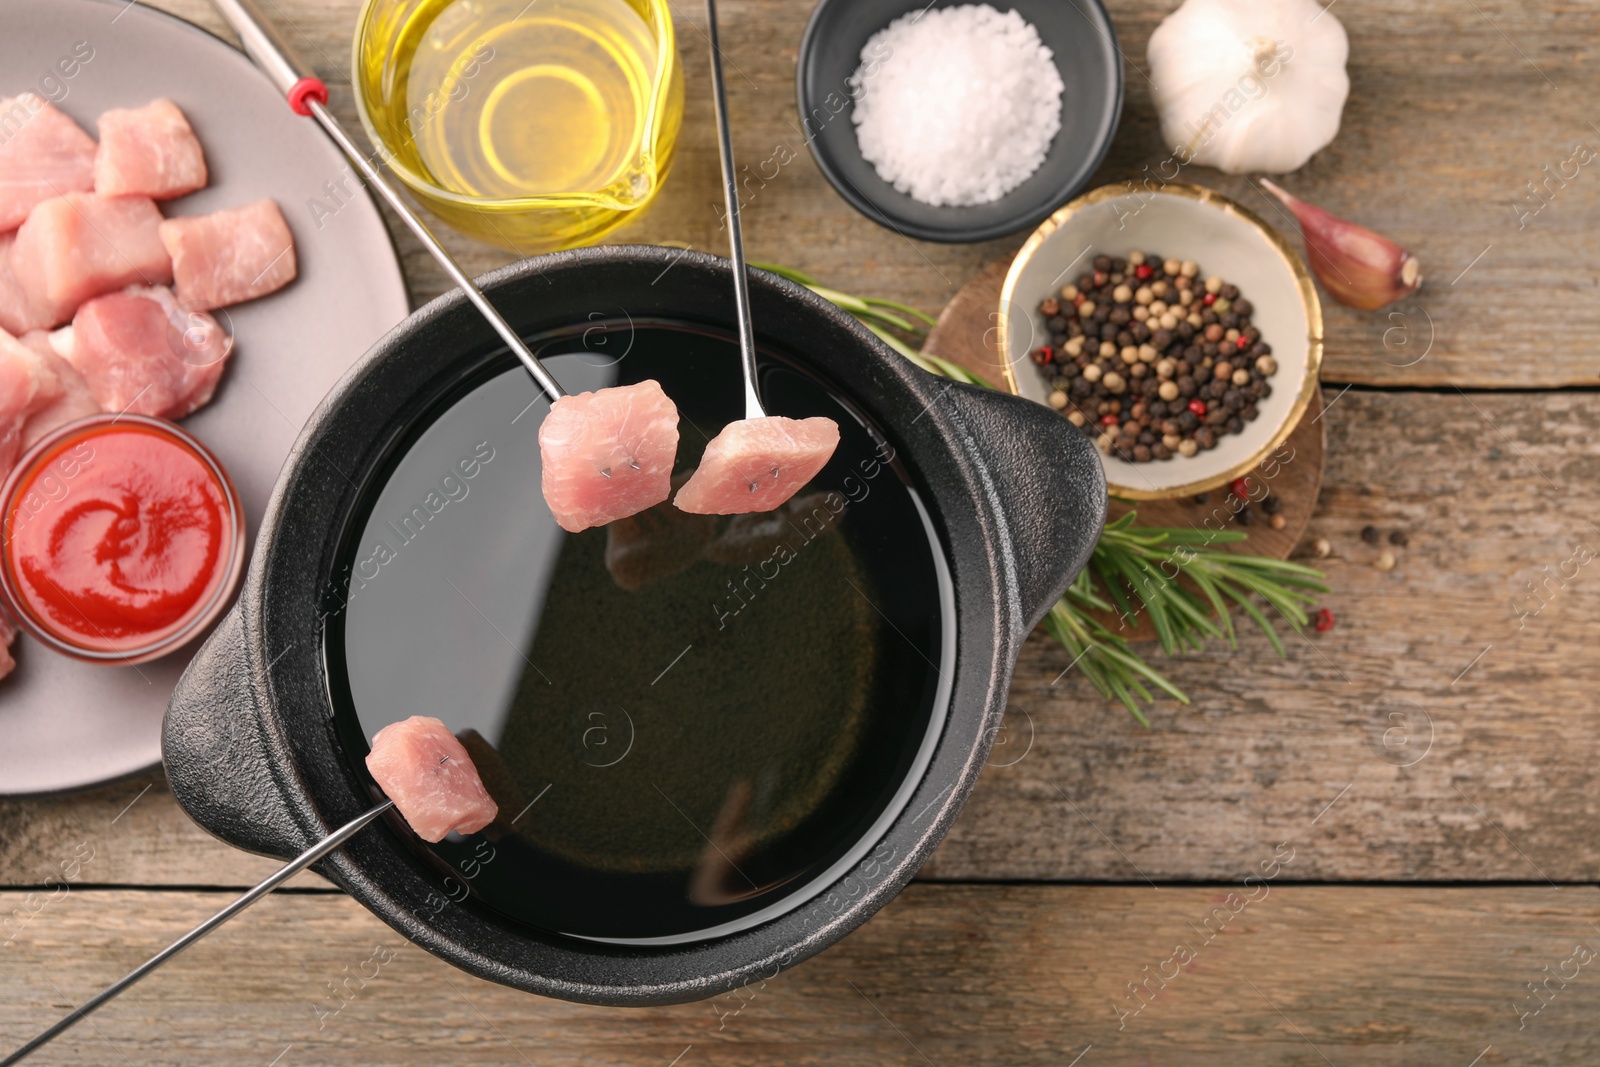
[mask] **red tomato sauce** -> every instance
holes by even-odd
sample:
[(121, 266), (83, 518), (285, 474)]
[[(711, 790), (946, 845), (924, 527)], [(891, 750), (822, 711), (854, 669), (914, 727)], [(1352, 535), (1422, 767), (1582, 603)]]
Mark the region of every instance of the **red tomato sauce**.
[(3, 560), (7, 590), (30, 623), (68, 645), (92, 653), (132, 653), (181, 634), (216, 605), (221, 587), (236, 579), (242, 554), (240, 522), (235, 498), (217, 469), (196, 448), (153, 419), (88, 425), (39, 451), (18, 474), (7, 503)]

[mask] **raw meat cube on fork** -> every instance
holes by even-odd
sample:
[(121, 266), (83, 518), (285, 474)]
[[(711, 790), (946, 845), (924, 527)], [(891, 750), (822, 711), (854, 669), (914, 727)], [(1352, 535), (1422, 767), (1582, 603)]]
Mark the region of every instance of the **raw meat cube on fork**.
[(553, 404), (539, 431), (543, 492), (548, 506), (562, 528), (573, 533), (637, 514), (669, 497), (678, 441), (678, 410), (656, 381), (647, 381), (561, 397)]
[(707, 446), (698, 469), (678, 493), (673, 503), (684, 511), (705, 514), (733, 514), (766, 512), (783, 505), (821, 471), (836, 450), (841, 435), (834, 420), (820, 416), (799, 420), (773, 416), (731, 422)]
[(384, 727), (374, 736), (366, 764), (371, 774), (415, 833), (425, 841), (438, 842), (451, 832), (474, 833), (489, 825), (498, 813), (498, 807), (487, 791), (465, 747), (438, 718), (416, 716)]

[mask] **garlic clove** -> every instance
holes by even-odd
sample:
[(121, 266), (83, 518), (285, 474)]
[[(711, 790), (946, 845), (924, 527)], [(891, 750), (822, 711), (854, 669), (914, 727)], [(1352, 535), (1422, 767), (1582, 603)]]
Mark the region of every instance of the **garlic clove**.
[(1326, 290), (1341, 303), (1363, 310), (1376, 310), (1405, 297), (1421, 286), (1422, 278), (1417, 257), (1390, 240), (1295, 197), (1263, 177), (1260, 182), (1294, 214), (1301, 227), (1311, 268)]

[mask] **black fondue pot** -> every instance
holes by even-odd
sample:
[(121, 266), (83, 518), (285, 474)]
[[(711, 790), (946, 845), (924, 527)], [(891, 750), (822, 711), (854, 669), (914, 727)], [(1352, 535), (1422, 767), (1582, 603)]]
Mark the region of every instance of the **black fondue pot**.
[[(367, 828), (316, 868), (406, 937), (460, 968), (495, 982), (574, 1001), (629, 1006), (708, 998), (815, 954), (867, 919), (911, 878), (951, 825), (980, 772), (1003, 713), (1018, 646), (1087, 562), (1105, 517), (1105, 482), (1091, 442), (1053, 411), (1024, 400), (931, 377), (830, 303), (776, 276), (752, 270), (752, 303), (765, 399), (772, 414), (833, 416), (843, 431), (839, 454), (789, 509), (754, 520), (693, 519), (667, 509), (574, 536), (559, 532), (539, 498), (537, 426), (549, 406), (459, 292), (435, 299), (375, 345), (313, 415), (285, 466), (263, 521), (238, 603), (191, 662), (165, 718), (164, 758), (175, 797), (202, 827), (243, 849), (288, 859), (371, 806), (379, 794), (362, 761), (375, 728), (411, 714), (437, 715), (463, 734), (502, 813), (484, 833), (425, 847), (394, 817)], [(741, 408), (728, 261), (699, 253), (652, 247), (603, 247), (533, 258), (487, 276), (482, 287), (570, 390), (656, 378), (681, 411), (680, 469)]]

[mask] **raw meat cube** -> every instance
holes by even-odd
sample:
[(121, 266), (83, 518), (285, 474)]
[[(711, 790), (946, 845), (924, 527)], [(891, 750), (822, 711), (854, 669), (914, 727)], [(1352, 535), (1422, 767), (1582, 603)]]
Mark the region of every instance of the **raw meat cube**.
[[(691, 515), (664, 502), (634, 515), (616, 520), (606, 527), (607, 542), (604, 559), (605, 565), (618, 587), (632, 592), (686, 570), (699, 560), (706, 546), (716, 535), (718, 519), (713, 516)], [(684, 472), (673, 479), (672, 488), (680, 487), (689, 475)]]
[(68, 321), (85, 300), (135, 284), (150, 286), (171, 283), (172, 263), (158, 236), (162, 218), (153, 200), (142, 197), (107, 198), (85, 193), (73, 193), (40, 203), (21, 226), (11, 250), (11, 269), (30, 301), (47, 312), (51, 327)]
[(209, 314), (180, 309), (172, 293), (164, 288), (134, 289), (95, 298), (84, 304), (74, 318), (67, 360), (83, 378), (102, 410), (179, 419), (200, 407), (211, 398), (234, 342)]
[(12, 272), (10, 264), (10, 253), (16, 234), (0, 234), (0, 328), (19, 336), (29, 331), (52, 326), (50, 309), (36, 305)]
[[(486, 790), (500, 812), (527, 812), (527, 799), (512, 771), (496, 748), (475, 729), (467, 728), (455, 735), (466, 751)], [(498, 841), (513, 829), (497, 817), (480, 831), (489, 840)]]
[(679, 438), (677, 407), (653, 379), (634, 384), (566, 396), (556, 401), (539, 430), (543, 495), (558, 523), (568, 532), (577, 532), (638, 513), (668, 498), (671, 493), (671, 477)]
[(17, 634), (16, 624), (4, 612), (0, 610), (0, 680), (9, 675), (15, 669), (15, 661), (10, 650)]
[(24, 221), (37, 204), (69, 192), (85, 192), (93, 188), (96, 144), (72, 119), (35, 94), (25, 93), (15, 97), (0, 99), (0, 232), (12, 230)]
[(292, 235), (277, 204), (269, 199), (239, 209), (227, 210), (204, 216), (177, 218), (160, 223), (160, 238), (172, 260), (178, 298), (183, 307), (201, 312), (246, 301), (275, 292), (296, 278), (297, 267)]
[(365, 765), (415, 833), (425, 841), (438, 842), (450, 832), (476, 833), (495, 819), (499, 809), (486, 790), (467, 751), (439, 719), (416, 715), (404, 721), (387, 725), (375, 735)]
[[(52, 431), (68, 423), (100, 412), (101, 408), (84, 380), (74, 367), (57, 353), (49, 335), (42, 331), (32, 331), (19, 339), (39, 357), (43, 371), (40, 392), (22, 427), (21, 446), (24, 451)], [(57, 333), (67, 335), (63, 340), (70, 342), (70, 327)]]
[(161, 200), (174, 198), (205, 187), (208, 175), (201, 146), (182, 111), (170, 100), (158, 99), (142, 108), (109, 110), (98, 117), (99, 145), (94, 164), (94, 191), (103, 196), (139, 195)]
[(40, 404), (39, 395), (46, 386), (41, 358), (35, 351), (7, 333), (0, 331), (0, 477), (9, 472), (20, 455), (22, 427), (27, 417)]
[(731, 422), (708, 444), (698, 469), (676, 496), (675, 505), (688, 512), (706, 514), (738, 514), (770, 511), (787, 501), (825, 466), (840, 442), (837, 423), (827, 417), (815, 417), (799, 420), (775, 416)]

